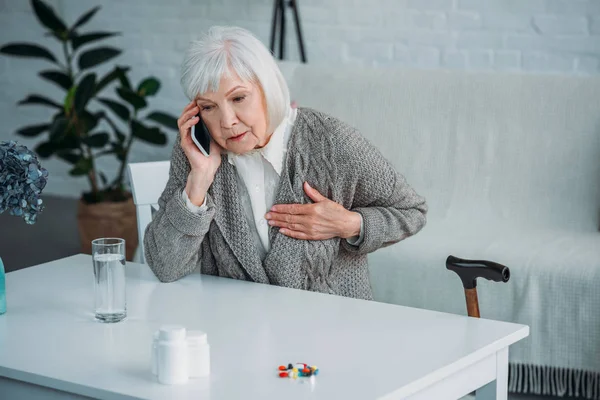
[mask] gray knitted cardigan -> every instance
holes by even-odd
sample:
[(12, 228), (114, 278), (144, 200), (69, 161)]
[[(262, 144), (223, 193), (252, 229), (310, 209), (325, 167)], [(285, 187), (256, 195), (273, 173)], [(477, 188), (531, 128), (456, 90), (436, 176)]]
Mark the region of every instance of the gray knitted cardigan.
[(367, 254), (382, 247), (396, 243), (418, 232), (426, 222), (427, 205), (424, 198), (417, 194), (376, 148), (351, 127), (336, 118), (308, 108), (300, 108), (290, 138), (277, 190), (275, 203), (311, 203), (303, 188), (303, 182), (307, 181), (323, 195), (362, 215), (364, 223), (364, 241), (358, 246), (351, 245), (344, 239), (337, 238), (315, 241), (294, 239), (279, 233), (277, 227), (269, 227), (271, 247), (264, 260), (260, 259), (243, 212), (238, 191), (244, 189), (238, 185), (236, 167), (227, 162), (225, 154), (208, 193), (206, 211), (195, 214), (189, 211), (181, 197), (190, 169), (190, 165), (177, 140), (173, 149), (168, 183), (158, 202), (159, 208), (145, 232), (144, 243), (147, 263), (160, 281), (167, 282), (175, 281), (192, 272), (199, 266), (201, 273), (365, 299), (372, 299), (367, 266)]

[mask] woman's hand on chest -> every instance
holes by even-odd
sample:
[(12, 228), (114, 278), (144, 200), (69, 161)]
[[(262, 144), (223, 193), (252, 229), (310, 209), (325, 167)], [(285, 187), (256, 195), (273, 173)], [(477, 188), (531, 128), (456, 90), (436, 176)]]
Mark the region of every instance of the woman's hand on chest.
[(341, 205), (325, 197), (305, 181), (304, 189), (307, 194), (315, 203), (309, 204), (280, 204), (274, 205), (265, 217), (268, 221), (269, 225), (279, 227), (281, 233), (294, 238), (308, 240), (324, 240), (336, 237), (344, 238), (344, 239), (359, 235), (361, 218), (358, 213), (347, 210)]

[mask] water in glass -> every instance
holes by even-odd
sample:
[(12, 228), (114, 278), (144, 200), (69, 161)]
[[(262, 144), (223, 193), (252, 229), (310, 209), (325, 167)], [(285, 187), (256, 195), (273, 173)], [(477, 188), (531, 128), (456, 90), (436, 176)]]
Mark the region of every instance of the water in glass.
[(97, 253), (93, 255), (95, 286), (95, 318), (100, 321), (105, 322), (118, 322), (125, 318), (126, 314), (125, 266), (126, 264), (124, 255), (117, 253)]

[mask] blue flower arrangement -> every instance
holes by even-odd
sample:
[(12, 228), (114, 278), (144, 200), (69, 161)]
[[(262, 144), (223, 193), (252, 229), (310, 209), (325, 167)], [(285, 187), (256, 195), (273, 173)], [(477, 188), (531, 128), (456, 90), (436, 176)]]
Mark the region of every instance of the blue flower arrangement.
[(8, 209), (11, 215), (23, 217), (27, 224), (35, 224), (38, 213), (44, 210), (43, 201), (40, 196), (47, 182), (48, 171), (41, 166), (35, 154), (26, 147), (14, 141), (0, 141), (0, 215)]

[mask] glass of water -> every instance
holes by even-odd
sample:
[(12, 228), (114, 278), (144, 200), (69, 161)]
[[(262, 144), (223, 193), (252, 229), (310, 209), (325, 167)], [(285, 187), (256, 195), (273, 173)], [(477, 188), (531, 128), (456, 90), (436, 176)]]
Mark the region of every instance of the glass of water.
[(118, 322), (122, 320), (126, 317), (126, 291), (125, 268), (126, 263), (125, 258), (125, 240), (118, 238), (100, 238), (92, 241), (92, 252), (94, 272), (95, 314), (96, 320), (109, 323)]

